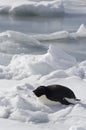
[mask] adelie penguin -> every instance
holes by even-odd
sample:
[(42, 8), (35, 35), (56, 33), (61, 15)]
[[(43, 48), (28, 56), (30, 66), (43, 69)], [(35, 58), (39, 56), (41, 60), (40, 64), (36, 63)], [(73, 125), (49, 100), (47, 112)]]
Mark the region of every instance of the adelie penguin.
[(36, 89), (33, 91), (34, 93), (43, 104), (48, 105), (53, 105), (62, 104), (66, 105), (75, 104), (81, 100), (77, 99), (73, 91), (70, 89), (64, 86), (60, 85), (49, 85), (47, 86), (41, 86)]

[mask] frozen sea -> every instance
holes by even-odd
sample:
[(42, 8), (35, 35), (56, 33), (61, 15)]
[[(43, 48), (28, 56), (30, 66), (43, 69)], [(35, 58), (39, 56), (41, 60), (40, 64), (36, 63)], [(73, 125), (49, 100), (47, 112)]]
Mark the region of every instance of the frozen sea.
[[(17, 16), (3, 15), (1, 13), (0, 18), (0, 33), (8, 31), (12, 31), (19, 32), (29, 35), (41, 35), (39, 34), (45, 35), (50, 34), (56, 32), (64, 31), (68, 31), (69, 33), (76, 32), (82, 24), (86, 25), (86, 15), (68, 15), (64, 14), (63, 16), (56, 17), (48, 17), (30, 16)], [(86, 48), (85, 46), (86, 38), (82, 38), (78, 40), (79, 39), (59, 39), (61, 40), (54, 38), (56, 39), (50, 40), (48, 39), (40, 41), (41, 43), (44, 47), (40, 47), (40, 46), (34, 48), (34, 47), (30, 49), (28, 48), (29, 49), (25, 48), (24, 51), (21, 46), (19, 47), (21, 51), (17, 51), (16, 53), (15, 48), (12, 52), (10, 49), (10, 47), (8, 48), (8, 52), (5, 52), (7, 51), (7, 47), (6, 49), (0, 49), (0, 54), (1, 52), (3, 57), (3, 53), (10, 54), (8, 53), (18, 54), (23, 53), (27, 54), (30, 53), (41, 54), (46, 53), (48, 48), (46, 48), (46, 45), (53, 44), (57, 45), (57, 46), (62, 48), (63, 49), (68, 53), (71, 55), (75, 56), (78, 61), (80, 61), (85, 60), (86, 54)], [(3, 59), (5, 60), (0, 63), (2, 64), (6, 64), (6, 66), (9, 62), (9, 57), (7, 61), (7, 59)], [(13, 47), (14, 45), (9, 45), (12, 46), (11, 50)]]
[[(26, 0), (0, 0), (0, 126), (1, 130), (14, 130), (16, 127), (16, 130), (37, 130), (43, 130), (41, 129), (50, 130), (52, 129), (57, 130), (86, 130), (86, 0), (52, 0), (48, 1), (32, 0), (34, 1)], [(81, 99), (81, 101), (75, 105), (71, 105), (67, 106), (63, 105), (53, 106), (49, 106), (41, 104), (33, 93), (32, 91), (36, 88), (41, 85), (48, 85), (50, 84), (59, 84), (64, 85), (68, 87), (73, 90), (77, 98)]]

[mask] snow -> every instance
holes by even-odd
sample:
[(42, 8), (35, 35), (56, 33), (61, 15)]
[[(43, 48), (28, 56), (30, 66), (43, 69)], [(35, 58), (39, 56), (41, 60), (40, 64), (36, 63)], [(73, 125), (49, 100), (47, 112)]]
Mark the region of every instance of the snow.
[[(39, 54), (21, 54), (21, 53), (14, 55), (19, 52), (19, 48), (14, 54), (11, 54), (12, 58), (8, 64), (9, 65), (0, 65), (0, 85), (1, 83), (0, 90), (0, 118), (8, 119), (10, 119), (6, 122), (8, 126), (10, 121), (12, 120), (16, 120), (16, 124), (18, 121), (23, 123), (26, 129), (31, 127), (33, 130), (36, 126), (39, 130), (48, 128), (46, 129), (57, 129), (57, 127), (62, 130), (67, 130), (65, 129), (72, 130), (83, 130), (86, 126), (85, 119), (86, 121), (86, 65), (86, 61), (81, 61), (83, 62), (78, 63), (75, 57), (71, 56), (64, 51), (62, 49), (55, 45), (51, 44), (45, 54), (37, 55)], [(50, 84), (60, 84), (68, 87), (72, 90), (73, 90), (77, 98), (81, 99), (80, 103), (78, 103), (74, 105), (67, 106), (59, 104), (56, 106), (47, 106), (40, 103), (37, 98), (32, 91), (37, 87), (41, 85), (48, 85)], [(13, 49), (18, 45), (21, 50), (21, 45), (26, 44), (26, 48), (30, 48), (36, 46), (44, 47), (41, 44), (40, 40), (45, 40), (41, 34), (42, 39), (39, 38), (39, 35), (33, 35), (33, 36), (25, 34), (18, 32), (10, 31), (0, 33), (1, 49), (3, 48), (6, 52), (8, 48), (8, 53), (6, 54), (10, 54), (9, 51), (13, 53)], [(84, 25), (81, 25), (77, 31), (72, 33), (64, 31), (55, 33), (55, 37), (54, 36), (53, 34), (49, 34), (45, 37), (50, 40), (50, 36), (52, 38), (63, 38), (63, 37), (67, 39), (67, 38), (71, 37), (75, 39), (76, 36), (76, 38), (85, 37), (85, 30), (86, 30)], [(21, 129), (20, 123), (18, 123), (19, 125), (18, 129)], [(65, 34), (66, 35), (62, 36), (62, 33)], [(11, 127), (10, 125), (10, 128), (8, 127), (9, 130)], [(0, 121), (4, 121), (2, 120), (0, 119)], [(14, 121), (12, 125), (14, 125)], [(2, 130), (3, 128), (3, 124), (2, 126)]]
[(76, 32), (71, 32), (71, 33), (65, 30), (64, 31), (60, 31), (48, 34), (42, 34), (30, 36), (40, 41), (48, 41), (53, 40), (51, 41), (58, 39), (59, 40), (63, 39), (64, 40), (73, 38), (72, 39), (86, 38), (86, 28), (84, 24), (81, 24), (79, 28), (78, 28)]
[[(30, 129), (30, 125), (33, 129), (36, 127), (38, 127), (38, 129), (42, 129), (44, 126), (44, 129), (48, 128), (51, 129), (51, 127), (53, 124), (57, 127), (55, 128), (56, 130), (58, 126), (61, 128), (65, 126), (64, 130), (65, 129), (66, 130), (66, 128), (70, 129), (77, 128), (83, 128), (85, 124), (86, 116), (85, 117), (86, 111), (86, 102), (84, 98), (81, 102), (73, 106), (72, 105), (68, 106), (61, 105), (55, 106), (46, 106), (42, 104), (39, 103), (37, 99), (32, 92), (32, 91), (34, 88), (34, 86), (28, 83), (26, 84), (25, 85), (26, 81), (22, 81), (22, 82), (23, 83), (19, 83), (19, 81), (14, 81), (14, 88), (13, 86), (9, 86), (11, 84), (9, 83), (13, 81), (3, 81), (2, 79), (2, 86), (4, 83), (6, 88), (8, 85), (9, 87), (9, 89), (2, 91), (1, 91), (2, 93), (0, 95), (0, 117), (5, 119), (9, 118), (10, 120), (7, 121), (6, 121), (9, 125), (8, 121), (9, 122), (13, 123), (10, 121), (11, 120), (17, 120), (21, 122), (25, 122), (27, 123), (26, 126), (28, 126)], [(84, 96), (85, 99), (86, 97), (86, 95), (84, 95), (83, 94), (86, 88), (85, 87), (86, 83), (79, 78), (71, 77), (70, 77), (66, 79), (59, 79), (59, 81), (58, 82), (58, 78), (51, 82), (54, 83), (54, 82), (64, 84), (68, 86), (69, 83), (70, 88), (73, 89), (73, 90), (80, 99)], [(60, 123), (64, 124), (60, 127)], [(80, 98), (80, 94), (81, 92), (81, 96)], [(18, 128), (20, 128), (20, 124), (19, 126)], [(25, 125), (25, 124), (23, 123), (24, 124), (23, 128)], [(28, 79), (27, 82), (29, 82)], [(5, 83), (8, 82), (8, 84)], [(19, 87), (19, 84), (21, 85)], [(82, 90), (82, 91), (79, 90), (83, 89)], [(54, 127), (53, 125), (52, 129)], [(42, 125), (45, 124), (47, 125)], [(1, 90), (1, 86), (0, 88)], [(8, 90), (8, 92), (6, 91)], [(78, 117), (78, 121), (77, 119)], [(21, 123), (17, 123), (19, 124)]]
[(51, 0), (53, 1), (49, 0), (51, 1), (47, 0), (49, 1), (45, 0), (43, 1), (37, 0), (39, 1), (33, 0), (34, 1), (24, 0), (19, 1), (21, 0), (13, 1), (15, 0), (10, 0), (4, 1), (6, 0), (1, 0), (0, 3), (0, 13), (3, 14), (19, 15), (24, 15), (35, 16), (33, 15), (40, 16), (58, 16), (66, 14), (64, 13), (69, 14), (86, 14), (86, 1), (84, 0), (83, 1), (77, 0), (76, 1), (74, 0), (73, 1), (69, 0), (70, 1), (65, 0), (61, 1), (63, 0)]
[(5, 77), (7, 79), (22, 79), (29, 76), (34, 75), (38, 75), (42, 76), (48, 74), (53, 71), (59, 69), (66, 69), (73, 66), (77, 63), (75, 58), (74, 58), (71, 56), (67, 54), (61, 50), (52, 45), (51, 44), (47, 53), (43, 55), (39, 55), (35, 56), (36, 55), (30, 55), (28, 58), (28, 55), (22, 55), (14, 56), (11, 61), (9, 65), (3, 68), (2, 66), (1, 69), (0, 76), (1, 78)]
[[(70, 55), (55, 44), (44, 45), (41, 43), (45, 41), (64, 40), (75, 40), (86, 39), (86, 26), (82, 23), (78, 29), (74, 32), (73, 30), (72, 32), (65, 30), (59, 31), (48, 34), (25, 34), (20, 32), (12, 31), (8, 30), (0, 33), (0, 126), (1, 130), (26, 130), (30, 129), (31, 130), (35, 129), (40, 130), (44, 129), (45, 130), (52, 130), (50, 129), (59, 130), (86, 130), (86, 60), (79, 62), (76, 59), (76, 58)], [(33, 15), (42, 16), (59, 16), (67, 14), (81, 14), (86, 15), (86, 1), (76, 0), (62, 0), (64, 1), (59, 0), (55, 0), (51, 1), (47, 0), (45, 1), (35, 0), (31, 1), (27, 0), (0, 0), (0, 14), (8, 14), (14, 16), (18, 15), (22, 15), (35, 16)], [(67, 106), (59, 104), (57, 106), (53, 106), (45, 105), (41, 104), (33, 92), (34, 89), (41, 85), (48, 85), (50, 84), (60, 84), (66, 86), (72, 90), (80, 101), (76, 104)], [(40, 50), (47, 50), (45, 53), (35, 54), (35, 49)]]
[[(23, 130), (28, 130), (28, 128), (31, 130), (33, 130), (33, 126), (30, 124), (25, 123), (27, 124), (25, 124), (21, 122), (11, 121), (13, 120), (0, 119), (0, 128), (3, 130), (16, 130), (14, 129)], [(40, 130), (40, 128), (36, 126), (34, 126), (34, 129), (36, 130)], [(48, 128), (44, 130), (50, 130)]]
[[(86, 36), (86, 28), (84, 24), (81, 24), (79, 28), (78, 28), (76, 32), (69, 32), (65, 30), (64, 31), (60, 31), (48, 34), (44, 34), (30, 35), (19, 32), (13, 31), (8, 31), (0, 33), (0, 65), (8, 65), (11, 59), (15, 59), (16, 56), (13, 55), (20, 54), (22, 58), (24, 53), (25, 54), (31, 53), (35, 54), (35, 50), (37, 53), (37, 51), (39, 52), (41, 50), (47, 50), (48, 47), (44, 44), (44, 45), (40, 43), (44, 41), (48, 41), (51, 42), (49, 41), (60, 40), (64, 40), (62, 41), (70, 39), (71, 41), (71, 39), (75, 40), (77, 40), (75, 39), (80, 40), (80, 38), (84, 38), (85, 40)], [(18, 55), (16, 59), (16, 60), (18, 59)], [(11, 57), (15, 56), (14, 57), (14, 58)], [(59, 49), (58, 50), (59, 52)], [(47, 54), (48, 56), (48, 53)], [(23, 59), (24, 61), (24, 58)]]
[[(64, 12), (64, 8), (62, 2), (60, 0), (58, 1), (59, 0), (55, 1), (41, 1), (37, 2), (35, 1), (31, 1), (25, 0), (27, 1), (21, 1), (20, 3), (20, 0), (16, 1), (18, 2), (14, 1), (10, 1), (8, 0), (6, 4), (7, 5), (3, 4), (4, 0), (0, 2), (0, 13), (6, 13), (14, 15), (27, 15), (31, 16), (34, 15), (45, 16), (46, 13), (46, 16), (51, 15), (49, 16), (56, 15), (58, 14), (56, 13), (60, 14)], [(10, 4), (7, 3), (11, 2), (10, 3)]]
[[(86, 61), (80, 62), (82, 63), (77, 63), (76, 59), (73, 57), (69, 55), (59, 48), (53, 45), (50, 45), (48, 50), (46, 54), (40, 55), (18, 55), (14, 56), (9, 65), (7, 66), (1, 66), (0, 69), (1, 80), (0, 81), (1, 84), (0, 89), (0, 117), (6, 119), (11, 119), (7, 122), (10, 122), (10, 120), (15, 120), (20, 122), (24, 122), (31, 125), (32, 129), (36, 127), (41, 130), (42, 128), (46, 129), (46, 125), (49, 129), (56, 127), (53, 129), (57, 129), (57, 128), (66, 130), (66, 129), (70, 130), (71, 129), (78, 129), (83, 130), (86, 126), (85, 119), (86, 121), (86, 93), (85, 95), (86, 87), (86, 73), (85, 64), (86, 66)], [(59, 104), (56, 106), (47, 106), (40, 103), (37, 98), (32, 91), (38, 86), (44, 84), (42, 85), (55, 84), (61, 84), (66, 86), (73, 90), (77, 98), (81, 99), (80, 103), (78, 103), (74, 105), (67, 106)], [(18, 129), (22, 128), (20, 127), (20, 125)], [(62, 125), (61, 127), (59, 126)]]
[[(84, 24), (81, 24), (79, 28), (78, 28), (76, 32), (71, 32), (71, 33), (65, 30), (64, 31), (60, 31), (47, 34), (41, 34), (33, 35), (35, 34), (31, 35), (25, 34), (20, 32), (12, 31), (8, 31), (0, 33), (0, 43), (1, 41), (3, 45), (4, 44), (6, 44), (6, 41), (8, 46), (4, 45), (7, 47), (5, 48), (12, 46), (12, 45), (10, 44), (14, 44), (13, 47), (16, 47), (16, 45), (18, 49), (19, 47), (19, 43), (21, 46), (25, 46), (23, 48), (26, 46), (22, 45), (23, 43), (27, 46), (25, 47), (30, 46), (35, 46), (39, 45), (37, 46), (41, 45), (42, 46), (40, 42), (38, 41), (47, 41), (54, 40), (59, 39), (57, 40), (66, 39), (72, 39), (70, 38), (74, 39), (78, 38), (77, 39), (81, 37), (82, 39), (83, 37), (86, 38), (86, 28)], [(3, 48), (0, 48), (4, 51), (7, 51), (2, 47), (4, 46), (0, 46)], [(12, 50), (12, 54), (14, 51), (15, 50)], [(21, 51), (19, 50), (18, 50), (17, 53)], [(5, 43), (4, 42), (5, 40)]]

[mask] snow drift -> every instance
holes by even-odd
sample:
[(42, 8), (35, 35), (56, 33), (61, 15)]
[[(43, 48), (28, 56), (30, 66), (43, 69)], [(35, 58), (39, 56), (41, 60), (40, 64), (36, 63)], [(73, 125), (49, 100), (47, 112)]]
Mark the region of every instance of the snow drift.
[(1, 75), (0, 75), (3, 79), (3, 75), (4, 76), (8, 78), (13, 78), (13, 79), (15, 78), (22, 79), (29, 76), (34, 75), (38, 75), (42, 76), (48, 74), (53, 71), (59, 69), (64, 69), (62, 70), (69, 68), (73, 66), (77, 63), (75, 58), (74, 58), (71, 56), (67, 54), (61, 50), (52, 45), (49, 48), (48, 52), (46, 54), (42, 55), (36, 55), (38, 56), (32, 55), (19, 55), (19, 56), (17, 55), (13, 57), (9, 65), (3, 68), (1, 66)]

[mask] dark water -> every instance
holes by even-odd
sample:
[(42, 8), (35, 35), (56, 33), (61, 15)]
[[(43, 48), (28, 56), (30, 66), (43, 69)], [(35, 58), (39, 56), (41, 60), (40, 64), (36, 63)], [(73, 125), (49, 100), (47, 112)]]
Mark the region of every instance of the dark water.
[(14, 17), (16, 16), (12, 17), (13, 16), (0, 15), (0, 32), (8, 30), (13, 30), (25, 33), (32, 33), (30, 34), (37, 33), (35, 34), (40, 33), (51, 33), (57, 31), (63, 30), (72, 31), (76, 31), (82, 23), (86, 25), (86, 16), (84, 15), (72, 16), (66, 15), (59, 17), (47, 17), (49, 18), (45, 17)]

